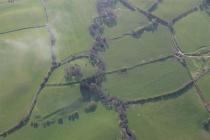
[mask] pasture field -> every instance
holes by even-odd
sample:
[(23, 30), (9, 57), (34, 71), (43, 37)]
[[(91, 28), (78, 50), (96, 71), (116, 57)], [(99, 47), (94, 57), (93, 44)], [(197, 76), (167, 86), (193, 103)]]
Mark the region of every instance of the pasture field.
[(152, 4), (156, 1), (154, 0), (132, 0), (132, 2), (135, 6), (136, 5), (141, 8), (146, 9)]
[(125, 37), (120, 39), (114, 40), (110, 40), (109, 43), (109, 49), (104, 53), (102, 53), (102, 57), (104, 61), (106, 64), (108, 70), (111, 70), (116, 69), (120, 67), (124, 67), (127, 66), (134, 65), (143, 61), (147, 61), (151, 59), (157, 58), (161, 56), (165, 56), (170, 55), (172, 54), (172, 50), (170, 46), (171, 44), (170, 40), (169, 35), (166, 28), (162, 26), (160, 26), (157, 31), (157, 32), (150, 33), (152, 32), (145, 32), (140, 39), (136, 39), (131, 37)]
[(75, 140), (99, 140), (97, 139), (107, 140), (107, 138), (111, 140), (116, 140), (114, 139), (119, 138), (119, 129), (117, 124), (118, 122), (117, 114), (116, 114), (112, 111), (107, 111), (103, 106), (99, 105), (97, 110), (93, 113), (88, 114), (81, 111), (80, 115), (80, 119), (73, 122), (66, 120), (64, 120), (64, 124), (60, 125), (56, 124), (47, 128), (39, 128), (35, 129), (30, 127), (30, 125), (24, 128), (17, 133), (14, 134), (7, 138), (5, 139), (10, 140), (18, 140), (27, 139), (34, 140), (41, 139), (46, 140), (44, 139), (59, 140), (57, 139), (68, 140), (70, 139)]
[(183, 0), (185, 1), (179, 0), (165, 0), (158, 6), (157, 10), (155, 10), (154, 14), (159, 16), (164, 19), (169, 20), (184, 12), (197, 5), (202, 1), (200, 0)]
[[(203, 102), (194, 87), (196, 83), (191, 84), (186, 90), (179, 89), (189, 82), (205, 68), (210, 71), (210, 61), (200, 53), (196, 59), (189, 56), (200, 51), (205, 52), (205, 55), (209, 55), (210, 35), (210, 18), (207, 12), (199, 10), (181, 19), (172, 26), (180, 48), (173, 44), (172, 32), (168, 27), (159, 23), (157, 29), (146, 29), (138, 39), (132, 36), (133, 31), (152, 23), (158, 23), (155, 19), (149, 20), (148, 16), (140, 14), (137, 10), (133, 11), (118, 1), (116, 6), (104, 8), (113, 14), (117, 21), (113, 27), (106, 26), (103, 20), (104, 33), (94, 37), (90, 35), (89, 28), (95, 17), (101, 16), (97, 3), (104, 0), (15, 0), (13, 4), (5, 0), (0, 0), (0, 126), (0, 140), (121, 140), (124, 135), (132, 135), (129, 130), (136, 135), (136, 140), (210, 140), (210, 132), (203, 128), (203, 122), (209, 118), (209, 114), (205, 108)], [(196, 5), (200, 4), (202, 0), (162, 0), (152, 12), (147, 14), (153, 14), (168, 21)], [(210, 103), (210, 74), (208, 73), (196, 82), (205, 99)], [(79, 80), (74, 80), (75, 84), (65, 80), (65, 69), (78, 64), (83, 77)], [(32, 107), (32, 113), (26, 125), (5, 137), (1, 137), (2, 132), (22, 120)], [(181, 96), (171, 96), (164, 101), (161, 96), (161, 100), (141, 105), (135, 101), (139, 99), (148, 99), (178, 90)], [(146, 11), (157, 0), (128, 0), (129, 3)], [(91, 61), (91, 51), (95, 51), (93, 45), (99, 43), (99, 47), (104, 46), (96, 39), (104, 39), (109, 46), (102, 51), (98, 51), (94, 57), (95, 63)], [(85, 101), (81, 93), (85, 88), (91, 95), (98, 96), (98, 101), (91, 97), (91, 101)], [(93, 100), (96, 105), (96, 110), (87, 113), (87, 108)], [(80, 116), (75, 120), (70, 120), (69, 116), (77, 112)], [(84, 54), (89, 56), (85, 58), (77, 58), (76, 56)], [(38, 122), (38, 128), (33, 128), (33, 124)], [(54, 124), (46, 125), (51, 120)], [(52, 61), (54, 56), (56, 61)], [(129, 33), (131, 35), (123, 35)]]
[(169, 59), (164, 61), (153, 64), (145, 65), (147, 66), (138, 67), (134, 69), (124, 73), (120, 73), (120, 72), (112, 75), (108, 75), (105, 83), (104, 84), (104, 89), (106, 89), (108, 93), (109, 93), (114, 96), (116, 96), (125, 100), (131, 99), (142, 98), (146, 98), (155, 96), (163, 94), (174, 90), (180, 87), (186, 83), (190, 80), (186, 71), (180, 64), (173, 59)]
[(18, 33), (13, 33), (6, 35), (0, 37), (1, 46), (0, 51), (0, 61), (1, 59), (0, 68), (1, 75), (0, 78), (0, 113), (1, 123), (0, 128), (2, 129), (11, 125), (21, 118), (24, 113), (29, 106), (34, 92), (42, 79), (44, 74), (46, 73), (50, 64), (49, 61), (49, 51), (48, 44), (46, 36), (45, 38), (46, 32), (42, 29), (32, 31), (22, 31)]
[(210, 28), (209, 21), (210, 23), (210, 19), (208, 15), (204, 12), (199, 11), (199, 12), (192, 13), (192, 14), (180, 21), (175, 25), (175, 27), (177, 38), (180, 44), (183, 51), (187, 53), (190, 53), (196, 51), (196, 50), (205, 46), (209, 46), (210, 45), (210, 41), (208, 36), (210, 36), (210, 32), (208, 29)]
[(44, 14), (43, 9), (41, 6), (40, 2), (35, 0), (18, 0), (17, 2), (18, 3), (10, 4), (7, 2), (0, 4), (0, 12), (1, 10), (0, 19), (0, 25), (1, 27), (0, 32), (4, 32), (16, 29), (27, 27), (43, 25), (45, 22)]
[(50, 0), (49, 4), (47, 5), (49, 16), (49, 21), (56, 35), (57, 39), (56, 47), (59, 59), (62, 59), (72, 54), (73, 54), (89, 50), (91, 46), (93, 41), (90, 35), (89, 34), (89, 29), (88, 31), (89, 25), (90, 25), (92, 20), (96, 15), (96, 0), (90, 0), (86, 1), (82, 0)]
[(111, 39), (123, 35), (121, 34), (129, 33), (136, 29), (136, 28), (147, 25), (149, 21), (148, 20), (148, 19), (140, 14), (136, 11), (131, 11), (125, 7), (121, 4), (120, 6), (120, 4), (115, 7), (115, 12), (117, 17), (117, 21), (116, 25), (111, 28), (105, 28), (105, 33), (104, 33), (107, 38), (107, 39)]
[(210, 99), (210, 95), (209, 94), (210, 88), (209, 84), (210, 86), (209, 82), (210, 84), (210, 76), (208, 73), (208, 75), (200, 80), (198, 84), (201, 88), (205, 96), (209, 101)]
[(155, 139), (158, 140), (168, 140), (166, 139), (175, 140), (198, 140), (196, 139), (208, 140), (210, 135), (210, 134), (203, 130), (201, 124), (204, 119), (208, 117), (208, 115), (203, 108), (200, 101), (197, 96), (194, 90), (190, 90), (181, 97), (172, 100), (164, 101), (154, 104), (149, 104), (141, 106), (133, 106), (129, 108), (128, 114), (129, 122), (129, 126), (136, 132), (137, 138), (147, 140)]

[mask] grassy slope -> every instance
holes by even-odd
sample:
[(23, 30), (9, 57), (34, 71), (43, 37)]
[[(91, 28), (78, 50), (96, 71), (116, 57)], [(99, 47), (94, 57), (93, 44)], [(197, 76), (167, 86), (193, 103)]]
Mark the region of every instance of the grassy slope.
[[(89, 9), (85, 9), (80, 5), (85, 1), (65, 1), (61, 2), (55, 1), (51, 1), (48, 6), (50, 14), (50, 21), (55, 32), (57, 37), (57, 41), (58, 50), (60, 58), (64, 58), (67, 55), (86, 50), (90, 47), (92, 41), (88, 33), (88, 26), (95, 12), (95, 5), (94, 1), (87, 2), (86, 6), (89, 5)], [(72, 110), (77, 110), (80, 112), (81, 118), (79, 121), (71, 124), (66, 124), (62, 127), (58, 126), (58, 125), (48, 129), (43, 130), (43, 129), (36, 131), (28, 126), (7, 139), (21, 139), (26, 138), (31, 139), (53, 139), (57, 140), (58, 138), (67, 139), (71, 138), (75, 140), (87, 139), (92, 140), (101, 138), (113, 140), (119, 136), (119, 132), (117, 122), (117, 116), (115, 113), (107, 111), (100, 105), (96, 113), (90, 114), (85, 114), (83, 108), (84, 110), (84, 104), (78, 108), (73, 107)], [(72, 103), (80, 97), (79, 89), (76, 85), (76, 87), (72, 87), (60, 89), (58, 88), (47, 89), (43, 91), (43, 95), (38, 99), (40, 99), (33, 115), (33, 117), (37, 115), (44, 115), (56, 110), (57, 109), (63, 107)], [(19, 96), (20, 100), (14, 98), (15, 102), (13, 101), (16, 106), (12, 109), (8, 108), (10, 113), (4, 108), (11, 100), (6, 100), (9, 102), (1, 102), (2, 105), (0, 110), (4, 116), (2, 115), (4, 121), (5, 125), (1, 125), (2, 128), (9, 126), (7, 122), (8, 121), (10, 125), (17, 121), (27, 108), (25, 108), (26, 104), (25, 102), (29, 103), (32, 94), (26, 96)], [(63, 68), (58, 70), (56, 75), (52, 77), (51, 82), (58, 82), (63, 76)], [(31, 62), (27, 62), (26, 71), (33, 68)], [(87, 74), (91, 73), (92, 69), (89, 65), (85, 70)], [(85, 59), (80, 61), (76, 61), (83, 65), (84, 65), (88, 62)], [(7, 36), (12, 40), (18, 35), (11, 35), (11, 34)], [(24, 39), (26, 39), (22, 37), (28, 33), (26, 33), (20, 36), (21, 32), (18, 32), (19, 37)], [(12, 98), (14, 93), (10, 96), (5, 93), (6, 98)], [(2, 38), (2, 43), (7, 38)], [(81, 136), (81, 131), (86, 132)], [(37, 71), (37, 73), (41, 75), (41, 71)], [(13, 110), (20, 110), (24, 110), (18, 112)], [(37, 85), (33, 83), (34, 87), (37, 87)], [(38, 35), (44, 34), (47, 35), (46, 33), (37, 34)], [(28, 46), (33, 46), (35, 45), (28, 44)], [(23, 57), (29, 57), (24, 54)], [(8, 69), (12, 68), (7, 66), (6, 68)], [(94, 135), (90, 135), (90, 133), (94, 133)], [(59, 14), (54, 16), (54, 13)], [(30, 86), (32, 85), (29, 82), (28, 84)], [(81, 11), (83, 11), (83, 17), (82, 15)], [(17, 74), (21, 76), (20, 72)], [(23, 90), (19, 92), (23, 92), (26, 94)], [(55, 135), (49, 135), (49, 133), (53, 134)], [(38, 13), (33, 15), (39, 15)], [(44, 45), (42, 42), (40, 45)], [(8, 51), (12, 51), (9, 48)], [(5, 54), (9, 54), (6, 51)], [(21, 77), (16, 80), (20, 80)], [(19, 93), (14, 92), (18, 95)], [(19, 106), (16, 105), (16, 101), (17, 103)], [(14, 119), (11, 117), (15, 116)], [(33, 87), (28, 87), (31, 89)], [(83, 128), (85, 130), (80, 130)], [(83, 21), (86, 19), (86, 22)], [(80, 7), (78, 10), (78, 6)], [(33, 30), (30, 32), (34, 32)], [(32, 75), (31, 73), (28, 75)], [(4, 119), (7, 118), (6, 121)], [(48, 47), (47, 45), (44, 46)], [(22, 66), (23, 64), (19, 65)]]
[(0, 66), (0, 74), (1, 72), (0, 81), (0, 113), (1, 123), (0, 128), (1, 130), (6, 127), (10, 125), (14, 124), (15, 121), (19, 120), (29, 106), (30, 102), (35, 91), (43, 77), (43, 75), (47, 72), (49, 64), (49, 51), (46, 32), (41, 29), (36, 31), (31, 30), (29, 31), (24, 31), (17, 33), (13, 33), (6, 35), (0, 37), (0, 42), (1, 46), (0, 51), (0, 57), (1, 61)]
[(200, 80), (198, 84), (201, 89), (202, 89), (203, 93), (208, 101), (210, 102), (210, 74), (208, 74), (208, 75)]
[(164, 101), (154, 104), (150, 104), (142, 106), (130, 107), (128, 114), (129, 121), (129, 125), (136, 133), (138, 139), (150, 140), (154, 139), (159, 140), (196, 140), (200, 139), (205, 140), (209, 140), (210, 134), (202, 129), (202, 123), (208, 116), (205, 110), (201, 105), (200, 101), (196, 94), (194, 90), (191, 90), (183, 96), (173, 100), (168, 101)]
[(0, 13), (1, 11), (0, 18), (0, 32), (4, 32), (9, 30), (21, 28), (30, 26), (43, 25), (45, 22), (43, 10), (41, 6), (40, 7), (40, 2), (36, 0), (20, 0), (13, 4), (1, 4), (0, 7)]
[[(40, 57), (40, 53), (43, 56), (49, 56), (44, 52), (48, 52), (47, 33), (43, 30), (19, 32), (1, 37), (0, 46), (0, 57), (5, 63), (0, 64), (0, 71), (4, 74), (1, 74), (0, 81), (1, 88), (0, 93), (0, 129), (12, 124), (24, 113), (35, 90), (47, 68), (45, 65), (49, 62), (49, 57)], [(179, 140), (203, 139), (204, 140), (209, 138), (209, 134), (200, 129), (200, 122), (208, 117), (201, 107), (198, 98), (188, 94), (178, 99), (168, 102), (164, 106), (162, 102), (155, 105), (150, 105), (143, 107), (131, 108), (128, 114), (130, 125), (136, 132), (139, 139), (161, 139), (159, 140), (170, 139), (172, 135)], [(95, 6), (95, 0), (88, 1), (80, 0), (51, 0), (48, 5), (50, 16), (50, 21), (57, 38), (57, 51), (60, 59), (70, 54), (86, 50), (91, 46), (92, 40), (88, 33), (88, 27), (92, 19), (96, 15)], [(20, 140), (24, 139), (37, 140), (43, 140), (47, 139), (56, 140), (60, 139), (65, 140), (99, 140), (115, 140), (119, 135), (118, 121), (116, 113), (107, 111), (100, 105), (95, 113), (85, 114), (83, 110), (85, 104), (81, 104), (81, 106), (72, 108), (68, 110), (67, 114), (74, 110), (80, 111), (80, 118), (78, 121), (71, 123), (66, 122), (63, 126), (55, 125), (46, 129), (33, 129), (28, 126), (5, 139), (8, 140)], [(163, 64), (145, 67), (145, 72), (139, 69), (125, 75), (115, 75), (108, 77), (106, 85), (111, 86), (111, 94), (116, 95), (122, 94), (122, 98), (133, 97), (144, 97), (157, 94), (180, 85), (188, 78), (182, 68), (176, 63), (172, 61)], [(117, 41), (110, 42), (110, 49), (107, 50), (106, 54), (102, 54), (109, 70), (120, 67), (135, 64), (145, 59), (146, 60), (171, 53), (170, 44), (168, 33), (164, 27), (160, 27), (157, 33), (145, 33), (140, 40), (127, 38)], [(18, 6), (5, 5), (1, 10), (5, 11), (0, 16), (4, 22), (0, 23), (2, 32), (11, 28), (33, 25), (44, 23), (43, 10), (37, 1), (31, 0), (27, 4), (24, 0), (20, 0)], [(80, 96), (78, 85), (73, 87), (59, 88), (52, 88), (44, 90), (36, 107), (33, 117), (37, 115), (45, 115), (60, 108), (74, 103)], [(109, 30), (105, 34), (109, 36), (116, 32), (116, 35), (128, 31), (143, 23), (143, 17), (139, 16), (139, 23), (137, 19), (138, 14), (134, 13), (134, 15), (125, 17), (121, 14), (128, 14), (128, 10), (123, 9), (118, 10), (120, 16), (118, 26), (113, 31)], [(21, 43), (28, 44), (24, 46), (34, 47), (20, 53), (12, 48), (18, 44), (9, 44), (4, 40), (17, 40)], [(58, 82), (62, 81), (63, 75), (63, 69), (60, 69), (52, 78), (50, 82)], [(133, 0), (134, 3), (138, 4), (143, 8), (147, 8), (152, 1), (140, 0)], [(144, 83), (142, 87), (146, 89), (147, 93), (140, 95), (139, 81)], [(7, 78), (13, 76), (16, 78), (12, 87), (6, 83), (12, 83)], [(135, 117), (138, 111), (145, 115), (142, 120)], [(155, 88), (145, 88), (145, 82)], [(142, 79), (138, 79), (139, 74), (145, 75)], [(34, 38), (40, 37), (44, 37), (40, 39), (34, 42)], [(180, 76), (173, 77), (178, 71)], [(7, 14), (11, 15), (15, 18), (8, 18)], [(8, 107), (8, 102), (12, 102), (12, 106)], [(15, 56), (16, 59), (11, 60), (11, 56)], [(87, 62), (83, 60), (79, 63), (83, 64)], [(164, 89), (158, 88), (165, 84)], [(128, 88), (125, 85), (132, 83)], [(16, 12), (21, 16), (16, 17)], [(148, 80), (154, 78), (155, 76), (156, 80)], [(164, 78), (164, 80), (159, 81), (160, 78)], [(151, 129), (154, 133), (151, 136)], [(90, 66), (86, 71), (90, 71)], [(24, 81), (21, 85), (19, 81)], [(187, 131), (182, 132), (182, 128)], [(46, 49), (43, 51), (43, 45)], [(166, 69), (160, 70), (160, 67)], [(165, 137), (162, 132), (166, 133)], [(14, 8), (14, 12), (10, 10)], [(13, 20), (17, 19), (17, 23)], [(112, 82), (108, 82), (110, 78)], [(23, 85), (27, 82), (27, 86)], [(119, 89), (122, 85), (123, 89)], [(7, 107), (6, 111), (3, 107)], [(182, 113), (182, 115), (176, 115)]]
[(171, 19), (175, 17), (183, 12), (187, 11), (188, 10), (199, 3), (201, 1), (199, 0), (182, 0), (184, 1), (178, 0), (163, 0), (163, 2), (159, 5), (157, 10), (154, 13), (154, 14), (159, 16), (165, 19)]
[(140, 26), (143, 26), (148, 24), (148, 22), (147, 18), (141, 15), (136, 11), (135, 12), (131, 11), (125, 7), (121, 4), (120, 3), (116, 6), (115, 11), (115, 12), (117, 16), (117, 25), (111, 28), (105, 28), (105, 33), (104, 35), (109, 39), (120, 35), (126, 33), (130, 32)]
[[(169, 34), (165, 28), (161, 26), (160, 26), (157, 31), (153, 33), (149, 32), (144, 33), (140, 39), (135, 39), (130, 37), (126, 37), (118, 40), (109, 41), (110, 47), (102, 56), (107, 66), (107, 69), (110, 70), (129, 65), (131, 65), (139, 63), (144, 60), (146, 61), (151, 59), (152, 58), (156, 58), (162, 55), (167, 55), (171, 54), (170, 41)], [(131, 54), (133, 55), (128, 55)]]
[(129, 1), (136, 5), (139, 5), (137, 6), (146, 10), (155, 0), (131, 0)]
[(83, 1), (85, 0), (51, 0), (47, 6), (49, 10), (50, 22), (56, 34), (57, 38), (57, 44), (56, 42), (59, 59), (60, 58), (61, 59), (71, 54), (87, 50), (91, 47), (93, 39), (89, 35), (88, 28), (91, 23), (92, 19), (96, 16), (95, 0)]
[(175, 26), (177, 37), (184, 52), (192, 52), (204, 45), (205, 45), (209, 46), (210, 42), (209, 38), (210, 34), (210, 30), (208, 30), (210, 27), (210, 23), (209, 25), (210, 19), (210, 17), (207, 16), (206, 13), (202, 12), (198, 11), (200, 12), (193, 13), (193, 14), (178, 22)]
[(34, 129), (27, 127), (12, 135), (5, 140), (20, 140), (24, 139), (37, 140), (47, 140), (45, 139), (56, 140), (60, 139), (63, 140), (99, 140), (97, 139), (105, 140), (109, 139), (110, 140), (115, 140), (118, 136), (119, 138), (119, 129), (117, 124), (118, 120), (117, 121), (117, 116), (115, 113), (107, 111), (101, 106), (99, 106), (96, 112), (88, 114), (84, 113), (80, 113), (80, 118), (78, 121), (72, 122), (65, 121), (64, 125), (55, 125), (45, 129), (44, 128)]
[(107, 76), (107, 80), (104, 84), (104, 88), (112, 95), (117, 96), (123, 99), (130, 99), (141, 98), (150, 97), (168, 92), (180, 87), (189, 80), (189, 78), (186, 71), (179, 63), (174, 60), (170, 59), (170, 60), (154, 64), (152, 64), (129, 71), (127, 73), (121, 74), (116, 74)]

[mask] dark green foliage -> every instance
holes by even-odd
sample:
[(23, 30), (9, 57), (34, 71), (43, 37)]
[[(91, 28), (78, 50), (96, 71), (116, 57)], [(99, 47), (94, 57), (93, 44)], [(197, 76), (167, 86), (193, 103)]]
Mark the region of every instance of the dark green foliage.
[(74, 80), (76, 81), (80, 80), (83, 76), (80, 65), (76, 64), (75, 65), (67, 67), (65, 70), (65, 76), (64, 77), (67, 82)]
[(206, 131), (209, 131), (210, 129), (210, 118), (207, 119), (209, 120), (206, 120), (202, 123), (203, 127)]
[(79, 119), (79, 113), (77, 111), (73, 113), (68, 116), (68, 120), (71, 121), (73, 121)]
[(40, 127), (38, 126), (40, 125), (36, 122), (31, 122), (31, 127), (36, 128)]
[(100, 88), (101, 87), (97, 84), (99, 83), (101, 79), (99, 78), (102, 76), (94, 76), (89, 78), (88, 78), (84, 80), (80, 83), (80, 91), (84, 101), (90, 101), (91, 99), (95, 100), (99, 100), (98, 99), (97, 93)]
[(93, 112), (95, 111), (97, 107), (97, 103), (94, 101), (90, 101), (92, 102), (89, 102), (85, 108), (85, 111), (86, 113)]
[(64, 122), (62, 118), (58, 119), (58, 124), (63, 124)]

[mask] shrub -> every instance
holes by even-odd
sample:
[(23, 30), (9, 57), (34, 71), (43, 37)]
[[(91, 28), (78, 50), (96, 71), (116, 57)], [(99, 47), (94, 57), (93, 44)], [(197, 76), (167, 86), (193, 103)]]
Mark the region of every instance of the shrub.
[(85, 111), (86, 113), (93, 112), (95, 111), (97, 107), (97, 103), (94, 101), (90, 101), (92, 102), (89, 102), (85, 108)]

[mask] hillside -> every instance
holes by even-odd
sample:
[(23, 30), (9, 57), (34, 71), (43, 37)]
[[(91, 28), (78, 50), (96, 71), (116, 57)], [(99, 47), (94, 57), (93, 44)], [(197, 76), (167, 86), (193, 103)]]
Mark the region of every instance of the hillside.
[(126, 140), (210, 140), (210, 37), (210, 0), (204, 0), (74, 0), (0, 0), (0, 121), (0, 140)]

